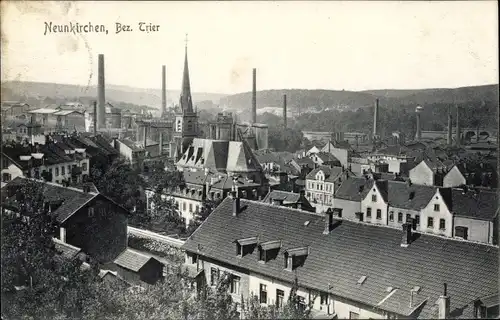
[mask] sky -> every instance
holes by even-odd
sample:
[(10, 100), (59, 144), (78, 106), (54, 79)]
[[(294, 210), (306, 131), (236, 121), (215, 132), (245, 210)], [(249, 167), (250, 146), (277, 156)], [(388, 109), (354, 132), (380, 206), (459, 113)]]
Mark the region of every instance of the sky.
[[(192, 91), (230, 94), (251, 91), (252, 68), (257, 68), (257, 90), (296, 88), (346, 90), (444, 88), (498, 83), (498, 14), (496, 1), (454, 1), (432, 2), (362, 1), (196, 2), (104, 2), (62, 2), (2, 1), (2, 80), (36, 81), (95, 86), (97, 82), (97, 57), (100, 52), (105, 55), (106, 84), (161, 89), (161, 65), (167, 65), (167, 89), (180, 91), (186, 33)], [(56, 25), (72, 23), (105, 25), (109, 34), (95, 33), (49, 33), (45, 35), (45, 23)], [(139, 32), (140, 21), (160, 26), (157, 32)], [(116, 33), (116, 23), (130, 25), (133, 31)]]

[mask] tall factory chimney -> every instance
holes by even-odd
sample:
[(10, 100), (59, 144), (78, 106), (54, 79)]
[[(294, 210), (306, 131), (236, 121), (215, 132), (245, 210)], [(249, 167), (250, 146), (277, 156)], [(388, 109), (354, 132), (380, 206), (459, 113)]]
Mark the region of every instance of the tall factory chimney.
[(162, 103), (161, 108), (162, 106), (161, 112), (161, 116), (162, 118), (166, 117), (166, 94), (166, 67), (164, 64), (162, 67)]
[(424, 108), (419, 105), (417, 105), (415, 112), (416, 112), (417, 124), (415, 140), (420, 141), (421, 139), (421, 127), (420, 114)]
[(105, 80), (104, 59), (104, 55), (99, 53), (98, 58), (98, 104), (97, 117), (98, 129), (105, 128), (106, 119), (105, 118)]
[(287, 127), (287, 97), (285, 93), (283, 96), (283, 114), (284, 128), (286, 131)]
[(93, 104), (93, 113), (94, 111), (93, 118), (93, 130), (94, 138), (97, 134), (97, 101), (94, 101)]
[(461, 132), (459, 116), (459, 107), (457, 103), (456, 106), (456, 145), (459, 146), (460, 146), (461, 142)]
[(373, 129), (373, 137), (378, 136), (378, 130), (379, 112), (379, 99), (376, 99), (374, 108), (374, 112)]
[(257, 122), (257, 118), (256, 95), (256, 68), (253, 68), (253, 76), (252, 95), (252, 123), (256, 123)]
[(451, 108), (449, 105), (448, 110), (448, 126), (447, 139), (447, 143), (450, 147), (452, 144), (452, 119)]

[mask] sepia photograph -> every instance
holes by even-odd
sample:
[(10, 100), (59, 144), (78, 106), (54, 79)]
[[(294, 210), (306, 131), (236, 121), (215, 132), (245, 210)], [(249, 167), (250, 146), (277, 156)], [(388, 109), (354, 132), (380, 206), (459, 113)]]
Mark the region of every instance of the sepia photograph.
[(80, 320), (375, 319), (499, 319), (499, 60), (498, 1), (50, 1), (3, 0), (1, 5), (1, 320)]

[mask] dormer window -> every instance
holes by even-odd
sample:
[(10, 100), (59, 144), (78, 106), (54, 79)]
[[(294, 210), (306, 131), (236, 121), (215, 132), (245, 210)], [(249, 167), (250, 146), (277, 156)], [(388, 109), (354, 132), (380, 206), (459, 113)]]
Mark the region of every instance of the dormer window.
[(243, 257), (247, 254), (253, 252), (254, 249), (258, 242), (256, 237), (251, 237), (253, 238), (248, 238), (236, 240), (236, 250), (237, 256)]
[(309, 253), (309, 247), (301, 247), (299, 248), (295, 248), (286, 250), (284, 253), (285, 265), (285, 269), (289, 271), (293, 271), (294, 270), (298, 267), (303, 265)]
[(277, 240), (273, 241), (269, 241), (261, 243), (258, 247), (259, 249), (259, 261), (265, 263), (270, 260), (275, 258), (280, 249), (282, 244), (280, 240)]

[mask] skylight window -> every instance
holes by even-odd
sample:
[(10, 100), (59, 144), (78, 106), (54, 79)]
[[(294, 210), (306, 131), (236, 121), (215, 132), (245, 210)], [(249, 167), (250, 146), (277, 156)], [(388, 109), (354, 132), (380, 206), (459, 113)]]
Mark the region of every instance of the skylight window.
[(305, 221), (304, 224), (304, 226), (308, 226), (310, 222), (311, 221)]
[(362, 285), (365, 281), (367, 277), (368, 276), (362, 275), (364, 276), (361, 276), (357, 283), (358, 285)]
[(421, 288), (420, 286), (414, 286), (411, 291), (415, 293), (419, 293), (419, 292)]

